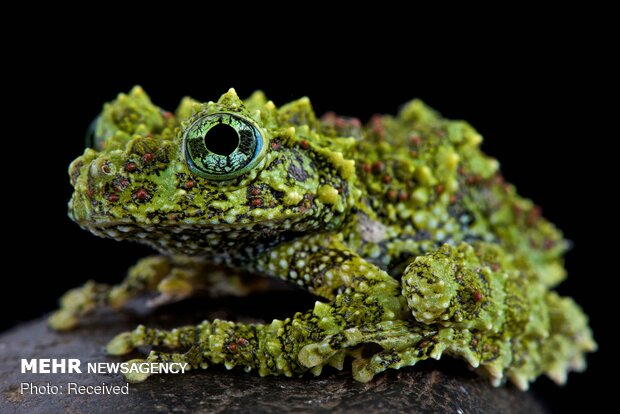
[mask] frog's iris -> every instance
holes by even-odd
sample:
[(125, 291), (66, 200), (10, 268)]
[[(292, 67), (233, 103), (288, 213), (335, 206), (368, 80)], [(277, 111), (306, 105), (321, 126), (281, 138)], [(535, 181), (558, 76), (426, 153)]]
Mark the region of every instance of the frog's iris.
[(244, 174), (256, 166), (264, 154), (266, 146), (266, 136), (252, 120), (237, 114), (222, 112), (203, 116), (195, 120), (187, 129), (184, 134), (184, 149), (186, 160), (191, 171), (209, 180), (229, 180)]

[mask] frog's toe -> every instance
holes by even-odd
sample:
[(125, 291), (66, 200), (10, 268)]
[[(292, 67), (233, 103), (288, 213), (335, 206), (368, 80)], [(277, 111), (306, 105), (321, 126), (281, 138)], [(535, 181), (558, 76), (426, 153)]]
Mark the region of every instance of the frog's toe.
[(313, 368), (325, 365), (327, 361), (338, 351), (331, 348), (329, 344), (325, 342), (315, 343), (309, 344), (303, 347), (298, 354), (298, 358), (301, 364), (308, 368)]
[(145, 381), (150, 375), (146, 365), (147, 361), (143, 359), (134, 359), (127, 362), (129, 368), (127, 373), (124, 373), (124, 377), (127, 382), (133, 383), (137, 383)]
[(65, 309), (60, 309), (51, 314), (48, 319), (48, 325), (53, 329), (59, 331), (63, 331), (70, 330), (74, 328), (78, 325), (78, 318), (75, 313), (69, 310)]
[(106, 347), (106, 350), (109, 355), (113, 355), (117, 356), (120, 355), (124, 355), (130, 352), (135, 349), (135, 347), (132, 338), (132, 334), (129, 332), (124, 332), (119, 334), (110, 341)]

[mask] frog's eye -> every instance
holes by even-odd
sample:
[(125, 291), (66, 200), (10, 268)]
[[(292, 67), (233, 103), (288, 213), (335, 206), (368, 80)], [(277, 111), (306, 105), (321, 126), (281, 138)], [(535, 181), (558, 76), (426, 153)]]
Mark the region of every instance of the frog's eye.
[(236, 114), (222, 112), (206, 115), (194, 121), (187, 129), (184, 134), (184, 149), (186, 160), (191, 171), (207, 179), (214, 180), (228, 180), (242, 175), (254, 168), (263, 157), (267, 145), (266, 136), (256, 124), (251, 120)]

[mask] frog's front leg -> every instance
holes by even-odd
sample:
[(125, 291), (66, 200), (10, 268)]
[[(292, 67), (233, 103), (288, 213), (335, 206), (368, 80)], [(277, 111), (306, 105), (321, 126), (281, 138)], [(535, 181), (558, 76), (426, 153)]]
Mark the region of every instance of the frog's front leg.
[(376, 299), (378, 303), (377, 310), (382, 313), (381, 320), (399, 319), (406, 316), (407, 306), (400, 294), (400, 283), (384, 271), (360, 256), (343, 243), (341, 234), (329, 233), (308, 236), (281, 244), (256, 259), (253, 263), (253, 270), (274, 277), (286, 280), (308, 290), (308, 291), (332, 302), (339, 293), (359, 293)]
[(71, 329), (78, 324), (80, 318), (96, 309), (105, 307), (120, 308), (132, 299), (150, 291), (159, 291), (159, 296), (150, 301), (149, 305), (156, 305), (184, 298), (199, 290), (208, 290), (212, 297), (224, 293), (242, 295), (248, 293), (250, 287), (244, 284), (237, 275), (231, 275), (202, 261), (195, 260), (181, 256), (152, 256), (140, 260), (130, 269), (126, 278), (119, 284), (114, 286), (90, 281), (81, 287), (70, 290), (60, 299), (60, 308), (50, 316), (49, 323), (52, 328), (59, 330)]

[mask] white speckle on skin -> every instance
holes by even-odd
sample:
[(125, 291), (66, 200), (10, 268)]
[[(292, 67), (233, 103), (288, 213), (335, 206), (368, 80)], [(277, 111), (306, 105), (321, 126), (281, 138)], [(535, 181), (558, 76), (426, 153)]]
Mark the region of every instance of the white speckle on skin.
[(387, 227), (381, 223), (370, 219), (369, 217), (362, 213), (358, 213), (358, 222), (357, 224), (362, 240), (374, 243), (378, 243), (386, 239), (387, 233)]

